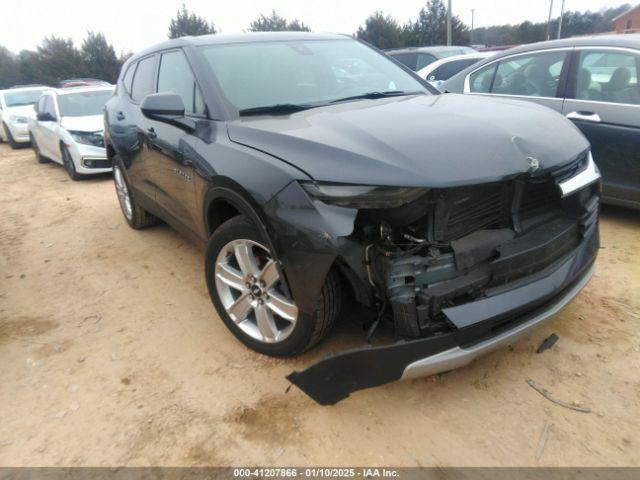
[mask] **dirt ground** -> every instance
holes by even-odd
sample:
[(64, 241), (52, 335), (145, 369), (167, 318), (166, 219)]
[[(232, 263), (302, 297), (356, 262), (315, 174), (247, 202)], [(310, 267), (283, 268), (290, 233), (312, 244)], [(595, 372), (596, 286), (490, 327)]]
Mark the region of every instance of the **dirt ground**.
[[(121, 214), (110, 176), (73, 183), (57, 164), (37, 164), (30, 148), (13, 151), (1, 144), (0, 155), (0, 466), (228, 465), (441, 466), (640, 466), (640, 214), (620, 209), (604, 208), (601, 225), (602, 242), (595, 277), (577, 298), (548, 325), (518, 343), (484, 357), (469, 366), (441, 376), (398, 383), (356, 393), (333, 407), (320, 407), (294, 387), (287, 393), (286, 375), (340, 346), (342, 334), (296, 360), (275, 360), (255, 354), (236, 341), (215, 314), (205, 287), (202, 252), (165, 225), (138, 232), (128, 228)], [(590, 408), (592, 413), (580, 413), (551, 403), (525, 383), (531, 378), (560, 399)], [(553, 348), (539, 355), (533, 350), (553, 331), (561, 338)], [(538, 463), (535, 455), (545, 424), (550, 432)]]

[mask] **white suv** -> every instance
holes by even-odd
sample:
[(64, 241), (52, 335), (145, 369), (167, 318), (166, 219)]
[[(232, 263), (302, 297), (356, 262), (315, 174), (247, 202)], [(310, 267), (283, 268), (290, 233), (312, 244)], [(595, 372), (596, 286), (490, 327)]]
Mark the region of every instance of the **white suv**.
[(54, 90), (44, 93), (36, 105), (36, 118), (28, 120), (32, 145), (39, 163), (43, 163), (49, 160), (62, 164), (73, 180), (79, 180), (83, 175), (111, 172), (111, 162), (107, 159), (103, 135), (103, 112), (104, 104), (113, 95), (113, 87), (83, 87)]
[(29, 143), (28, 119), (35, 117), (33, 105), (37, 102), (43, 92), (49, 90), (49, 87), (38, 86), (40, 87), (31, 87), (13, 88), (0, 91), (0, 139), (10, 144), (12, 148), (16, 148), (23, 144)]

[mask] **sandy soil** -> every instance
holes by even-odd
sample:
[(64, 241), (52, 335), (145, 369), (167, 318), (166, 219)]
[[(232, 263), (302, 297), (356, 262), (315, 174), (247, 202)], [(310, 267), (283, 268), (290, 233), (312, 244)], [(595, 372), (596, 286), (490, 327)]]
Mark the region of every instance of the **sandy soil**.
[[(30, 149), (12, 150), (2, 144), (0, 154), (0, 466), (53, 465), (320, 465), (471, 466), (536, 465), (536, 448), (546, 423), (550, 432), (538, 465), (607, 466), (640, 466), (640, 214), (618, 209), (605, 209), (601, 223), (602, 244), (595, 277), (577, 299), (544, 328), (512, 346), (485, 357), (467, 367), (442, 376), (399, 383), (357, 393), (334, 407), (320, 407), (294, 387), (287, 394), (286, 374), (309, 363), (340, 343), (340, 337), (296, 360), (275, 360), (253, 353), (235, 340), (215, 314), (206, 290), (201, 252), (165, 225), (139, 232), (129, 228), (121, 215), (110, 176), (73, 183), (58, 164), (38, 165)], [(533, 390), (525, 381), (530, 378), (551, 391), (557, 398), (591, 408), (592, 413), (581, 413), (555, 405)], [(533, 350), (553, 331), (561, 338), (552, 349), (538, 355)]]

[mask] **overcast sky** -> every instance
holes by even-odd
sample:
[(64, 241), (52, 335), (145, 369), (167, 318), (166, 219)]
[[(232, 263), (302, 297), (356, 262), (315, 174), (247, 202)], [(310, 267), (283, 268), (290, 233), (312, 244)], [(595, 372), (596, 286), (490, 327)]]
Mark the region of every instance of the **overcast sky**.
[[(78, 46), (88, 30), (103, 32), (118, 51), (137, 51), (166, 38), (169, 21), (184, 1), (180, 0), (64, 0), (57, 2), (47, 0), (6, 0), (0, 20), (0, 44), (15, 52), (25, 49), (34, 49), (44, 36), (53, 35), (72, 38)], [(214, 22), (217, 28), (226, 33), (241, 32), (261, 13), (268, 14), (273, 9), (286, 18), (298, 18), (319, 32), (353, 33), (371, 13), (378, 9), (393, 16), (402, 23), (409, 19), (415, 19), (425, 0), (184, 0), (188, 9)], [(471, 24), (471, 8), (475, 9), (475, 26), (546, 20), (550, 0), (453, 0), (453, 10), (466, 24)], [(625, 0), (566, 0), (565, 10), (594, 11), (623, 4)], [(559, 15), (562, 0), (554, 0), (554, 15)]]

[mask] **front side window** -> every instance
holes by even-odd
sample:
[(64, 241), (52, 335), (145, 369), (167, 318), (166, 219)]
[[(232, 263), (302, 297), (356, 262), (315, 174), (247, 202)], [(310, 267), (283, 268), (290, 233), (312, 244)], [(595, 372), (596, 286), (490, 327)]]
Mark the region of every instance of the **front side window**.
[(47, 95), (45, 98), (43, 106), (43, 113), (45, 113), (49, 114), (52, 118), (56, 118), (56, 114), (53, 97), (51, 95)]
[(346, 40), (281, 41), (239, 44), (215, 45), (200, 47), (205, 58), (216, 77), (226, 99), (239, 110), (285, 104), (319, 105), (372, 93), (387, 92), (430, 93), (424, 85), (385, 56), (356, 41)]
[(630, 53), (618, 51), (580, 51), (579, 56), (578, 68), (576, 77), (575, 94), (575, 99), (598, 101), (627, 104), (640, 105), (640, 86), (638, 80), (639, 76), (640, 57)]
[(497, 67), (497, 62), (477, 70), (470, 75), (469, 80), (469, 91), (473, 93), (490, 93), (495, 76), (495, 74)]
[(568, 53), (564, 52), (546, 52), (520, 56), (500, 61), (492, 87), (491, 93), (538, 97), (556, 97), (561, 72)]
[(139, 62), (135, 72), (131, 89), (131, 96), (134, 101), (139, 102), (147, 95), (153, 93), (154, 87), (155, 56), (154, 56), (143, 59)]
[(30, 105), (34, 105), (38, 100), (43, 93), (44, 89), (38, 90), (19, 91), (13, 92), (5, 92), (4, 97), (5, 103), (7, 107), (12, 107)]
[(200, 114), (204, 113), (203, 103), (197, 86), (189, 64), (182, 51), (174, 51), (162, 54), (160, 62), (157, 92), (172, 92), (179, 95), (182, 99), (187, 113), (193, 113)]
[(113, 94), (111, 90), (91, 91), (63, 94), (58, 96), (58, 106), (61, 117), (74, 117), (102, 115), (105, 104)]

